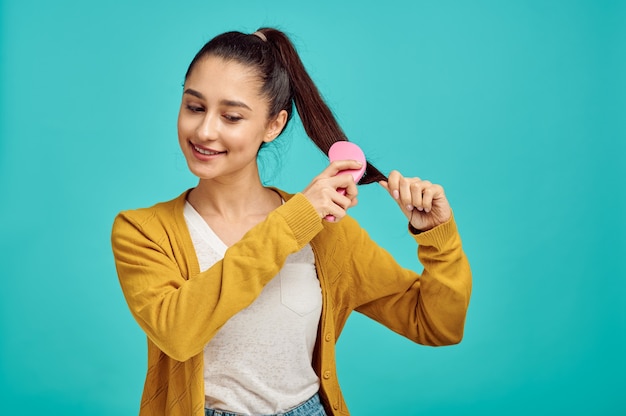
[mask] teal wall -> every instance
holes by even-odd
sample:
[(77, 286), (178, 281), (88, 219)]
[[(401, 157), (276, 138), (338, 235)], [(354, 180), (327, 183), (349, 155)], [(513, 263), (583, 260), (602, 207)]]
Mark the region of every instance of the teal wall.
[[(348, 404), (355, 415), (395, 414), (426, 415), (626, 414), (626, 185), (626, 2), (589, 0), (340, 2), (336, 1), (150, 1), (6, 0), (1, 3), (0, 223), (2, 272), (0, 299), (0, 413), (10, 415), (136, 415), (146, 366), (145, 339), (127, 309), (118, 284), (109, 243), (111, 222), (118, 211), (169, 199), (195, 184), (176, 145), (176, 119), (184, 70), (197, 49), (212, 36), (227, 30), (254, 31), (258, 26), (275, 25), (291, 34), (310, 72), (348, 134), (383, 171), (394, 169), (443, 184), (453, 205), (474, 274), (474, 291), (462, 344), (438, 349), (414, 345), (356, 313), (351, 317), (338, 346), (339, 374)], [(361, 188), (360, 205), (351, 211), (380, 244), (392, 251), (403, 265), (418, 268), (402, 215), (377, 184)], [(325, 166), (324, 158), (307, 142), (299, 125), (292, 126), (276, 150), (281, 160), (266, 156), (264, 180), (296, 193)]]

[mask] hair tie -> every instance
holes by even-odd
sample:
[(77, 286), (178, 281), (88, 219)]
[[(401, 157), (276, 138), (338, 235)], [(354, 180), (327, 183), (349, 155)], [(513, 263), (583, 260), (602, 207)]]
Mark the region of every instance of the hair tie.
[(261, 39), (262, 41), (267, 42), (267, 38), (266, 37), (262, 32), (258, 31), (257, 31), (252, 34), (253, 35), (254, 35)]

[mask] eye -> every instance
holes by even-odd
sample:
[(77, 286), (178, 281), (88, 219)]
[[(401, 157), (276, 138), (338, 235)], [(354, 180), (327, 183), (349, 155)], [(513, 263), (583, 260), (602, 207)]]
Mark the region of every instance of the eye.
[(196, 113), (204, 112), (204, 108), (201, 106), (196, 105), (192, 104), (186, 104), (186, 108), (190, 111)]
[(243, 119), (243, 117), (237, 115), (225, 114), (224, 113), (223, 117), (230, 122), (233, 123), (237, 122)]

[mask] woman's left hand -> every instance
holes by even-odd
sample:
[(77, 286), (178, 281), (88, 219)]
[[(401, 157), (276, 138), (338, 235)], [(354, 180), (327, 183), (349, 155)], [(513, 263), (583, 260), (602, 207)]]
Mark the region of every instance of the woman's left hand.
[(415, 229), (422, 231), (427, 231), (449, 220), (452, 214), (449, 203), (445, 195), (443, 187), (441, 186), (419, 178), (407, 178), (403, 176), (397, 171), (392, 171), (389, 176), (387, 181), (380, 181), (379, 184), (385, 188), (396, 201), (402, 211)]

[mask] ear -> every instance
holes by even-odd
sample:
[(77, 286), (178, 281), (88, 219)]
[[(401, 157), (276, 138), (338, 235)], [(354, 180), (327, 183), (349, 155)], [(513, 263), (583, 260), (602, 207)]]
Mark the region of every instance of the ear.
[(279, 136), (282, 131), (287, 123), (288, 115), (286, 110), (281, 110), (275, 117), (275, 118), (269, 121), (268, 124), (264, 141), (265, 143), (269, 143)]

